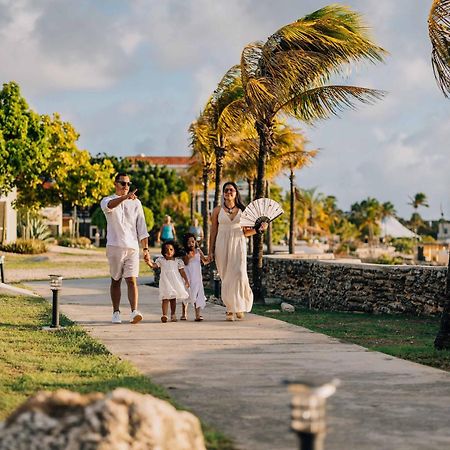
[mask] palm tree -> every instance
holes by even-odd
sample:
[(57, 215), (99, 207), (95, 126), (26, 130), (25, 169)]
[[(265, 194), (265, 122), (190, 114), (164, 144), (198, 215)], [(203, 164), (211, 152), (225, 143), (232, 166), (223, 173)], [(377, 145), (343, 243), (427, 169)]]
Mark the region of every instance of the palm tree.
[(410, 201), (410, 202), (407, 203), (412, 206), (414, 209), (417, 213), (417, 209), (421, 206), (425, 207), (429, 207), (428, 201), (425, 193), (419, 192), (414, 195), (414, 197), (409, 197)]
[[(364, 59), (374, 62), (381, 61), (385, 51), (371, 41), (359, 15), (346, 7), (338, 5), (332, 5), (321, 9), (293, 23), (286, 25), (269, 37), (267, 41), (251, 43), (244, 48), (241, 57), (241, 73), (244, 97), (231, 103), (222, 114), (224, 120), (230, 127), (234, 123), (241, 123), (245, 120), (254, 125), (260, 139), (258, 157), (258, 173), (256, 187), (256, 199), (264, 195), (266, 161), (274, 142), (273, 136), (274, 122), (277, 115), (284, 114), (309, 123), (335, 115), (346, 107), (353, 107), (356, 100), (369, 104), (383, 96), (381, 91), (351, 86), (337, 86), (328, 84), (330, 76), (342, 73), (350, 63)], [(263, 301), (262, 282), (262, 236), (257, 234), (253, 259), (253, 273), (255, 300)]]
[(428, 20), (429, 34), (432, 45), (432, 65), (434, 74), (440, 88), (446, 97), (449, 97), (450, 91), (450, 0), (434, 0), (430, 12)]
[[(432, 64), (435, 77), (442, 91), (446, 97), (449, 97), (450, 91), (450, 0), (434, 0), (432, 6), (428, 19), (429, 33), (432, 45)], [(447, 269), (447, 274), (445, 295), (446, 301), (443, 311), (439, 331), (434, 342), (435, 348), (439, 350), (450, 349), (450, 259)]]
[(323, 233), (323, 230), (321, 226), (325, 220), (324, 202), (325, 200), (324, 194), (317, 192), (317, 187), (307, 189), (298, 189), (297, 194), (298, 202), (300, 207), (299, 222), (300, 226), (303, 230), (303, 234), (306, 235), (310, 232), (312, 233), (317, 232)]
[(241, 75), (241, 70), (239, 65), (235, 65), (226, 72), (213, 94), (207, 103), (203, 114), (205, 119), (209, 125), (210, 129), (210, 136), (215, 155), (216, 168), (215, 177), (215, 185), (214, 208), (219, 204), (220, 196), (220, 188), (222, 177), (223, 162), (226, 152), (226, 136), (227, 132), (221, 125), (221, 115), (226, 107), (237, 99), (242, 98), (243, 94)]
[(424, 223), (420, 215), (417, 211), (420, 206), (429, 207), (426, 195), (421, 192), (414, 194), (414, 197), (409, 197), (410, 201), (407, 203), (414, 208), (414, 212), (411, 217), (410, 223), (413, 228), (415, 233), (417, 234), (418, 228)]
[(202, 212), (203, 220), (204, 250), (208, 253), (209, 241), (209, 182), (215, 155), (214, 150), (211, 146), (210, 131), (209, 125), (204, 119), (201, 114), (196, 122), (195, 120), (189, 127), (189, 131), (191, 138), (190, 144), (195, 160), (194, 164), (197, 164), (201, 166), (202, 174), (203, 196), (204, 207)]
[(317, 155), (317, 150), (306, 151), (304, 148), (307, 143), (307, 141), (303, 135), (299, 133), (299, 131), (285, 125), (283, 130), (279, 130), (277, 134), (279, 135), (278, 142), (286, 148), (286, 151), (282, 158), (282, 165), (289, 170), (290, 194), (290, 206), (289, 229), (289, 253), (294, 255), (295, 251), (295, 171), (309, 164), (312, 158)]

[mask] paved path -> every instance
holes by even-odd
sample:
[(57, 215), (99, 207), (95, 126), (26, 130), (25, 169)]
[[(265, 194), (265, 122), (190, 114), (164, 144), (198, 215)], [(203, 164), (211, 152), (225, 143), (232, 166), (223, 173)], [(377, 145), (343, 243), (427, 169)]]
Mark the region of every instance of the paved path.
[[(248, 315), (246, 322), (224, 322), (224, 310), (220, 306), (208, 305), (204, 315), (207, 320), (198, 324), (193, 321), (161, 324), (157, 289), (140, 285), (141, 305), (145, 320), (138, 325), (111, 325), (107, 279), (90, 280), (65, 280), (62, 293), (63, 312), (82, 325), (114, 353), (132, 362), (144, 373), (167, 388), (174, 398), (205, 420), (235, 439), (239, 450), (291, 450), (297, 448), (295, 436), (289, 432), (289, 395), (281, 382), (287, 378), (320, 377), (339, 377), (343, 382), (329, 402), (328, 416), (330, 428), (326, 443), (326, 450), (433, 450), (450, 449), (450, 373), (398, 359), (354, 345), (344, 344), (335, 339), (272, 319)], [(49, 298), (50, 292), (46, 282), (27, 283), (38, 293)]]

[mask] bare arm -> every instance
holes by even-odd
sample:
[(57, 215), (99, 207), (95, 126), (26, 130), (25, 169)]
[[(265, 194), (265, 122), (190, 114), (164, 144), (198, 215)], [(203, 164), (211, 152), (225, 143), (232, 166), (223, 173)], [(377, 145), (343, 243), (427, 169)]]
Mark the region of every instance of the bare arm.
[(188, 289), (190, 286), (189, 282), (184, 269), (182, 268), (179, 269), (180, 274), (184, 280), (185, 284), (185, 285)]
[(259, 231), (256, 231), (255, 228), (251, 227), (243, 227), (243, 232), (245, 237), (249, 237), (259, 233), (263, 233), (268, 227), (268, 223), (265, 222), (261, 224)]
[(172, 227), (173, 235), (175, 240), (177, 239), (175, 227), (172, 223)]
[(209, 261), (213, 261), (214, 259), (215, 247), (218, 229), (218, 217), (220, 210), (221, 206), (218, 206), (213, 210), (211, 218), (211, 230), (209, 248), (210, 253), (209, 256)]
[(140, 241), (142, 246), (143, 250), (144, 261), (147, 262), (147, 260), (150, 260), (150, 255), (148, 247), (148, 237), (144, 238)]
[(210, 263), (209, 258), (205, 256), (201, 249), (198, 249), (201, 260), (205, 265)]
[(157, 237), (157, 242), (160, 242), (161, 232), (162, 234), (162, 229), (164, 225), (162, 226), (161, 226), (158, 232)]
[(146, 264), (153, 269), (157, 269), (158, 267), (158, 266), (149, 256), (148, 260), (145, 260)]
[(119, 205), (124, 201), (128, 199), (133, 200), (137, 199), (137, 197), (135, 194), (137, 191), (137, 189), (131, 192), (130, 192), (126, 195), (118, 197), (109, 201), (107, 205), (108, 209), (113, 209)]

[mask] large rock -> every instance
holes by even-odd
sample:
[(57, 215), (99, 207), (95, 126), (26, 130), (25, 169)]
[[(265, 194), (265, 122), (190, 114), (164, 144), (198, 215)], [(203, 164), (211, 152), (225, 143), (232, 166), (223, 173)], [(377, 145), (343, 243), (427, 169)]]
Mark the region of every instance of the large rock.
[(29, 399), (0, 425), (0, 450), (41, 450), (45, 449), (64, 450), (204, 450), (205, 446), (199, 420), (189, 412), (177, 410), (167, 402), (148, 395), (139, 394), (126, 389), (117, 389), (107, 395), (98, 393), (83, 395), (65, 390), (59, 390), (55, 392), (41, 392)]

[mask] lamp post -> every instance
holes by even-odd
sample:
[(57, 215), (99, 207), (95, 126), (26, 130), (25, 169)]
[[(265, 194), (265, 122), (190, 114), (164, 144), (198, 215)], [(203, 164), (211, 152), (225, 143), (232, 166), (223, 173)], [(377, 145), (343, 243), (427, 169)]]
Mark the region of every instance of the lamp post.
[(2, 255), (0, 257), (0, 266), (1, 282), (4, 283), (5, 283), (4, 270), (4, 265), (5, 257), (6, 256)]
[(293, 395), (291, 402), (291, 429), (298, 434), (300, 450), (323, 450), (326, 431), (326, 423), (325, 419), (326, 411), (326, 399), (334, 394), (340, 382), (337, 378), (329, 382), (322, 384), (316, 382), (304, 381), (286, 381), (289, 390)]
[(60, 328), (59, 321), (59, 292), (62, 286), (62, 282), (63, 278), (61, 275), (56, 275), (53, 274), (49, 275), (50, 279), (50, 288), (52, 292), (53, 296), (52, 301), (52, 323), (50, 328)]

